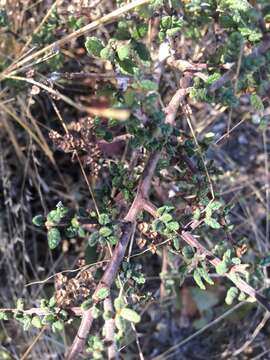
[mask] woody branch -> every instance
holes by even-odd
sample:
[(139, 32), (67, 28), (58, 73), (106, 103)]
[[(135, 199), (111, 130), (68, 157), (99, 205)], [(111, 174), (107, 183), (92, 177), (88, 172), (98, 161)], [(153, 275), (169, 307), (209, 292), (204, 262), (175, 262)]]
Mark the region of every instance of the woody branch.
[[(112, 258), (108, 264), (100, 281), (93, 295), (93, 299), (98, 302), (97, 294), (100, 289), (105, 287), (110, 289), (114, 282), (123, 259), (137, 218), (144, 208), (144, 204), (147, 204), (152, 180), (156, 167), (161, 155), (161, 150), (150, 154), (139, 182), (135, 198), (132, 204), (123, 220), (122, 224), (123, 228), (121, 237), (113, 252)], [(93, 322), (93, 318), (91, 308), (83, 313), (82, 320), (75, 338), (66, 358), (68, 360), (72, 360), (76, 359), (85, 346), (85, 343)], [(183, 100), (189, 89), (182, 88), (175, 93), (166, 110), (166, 117), (165, 122), (171, 125), (174, 125), (176, 115), (180, 104)]]
[[(270, 311), (270, 304), (267, 299), (246, 282), (240, 278), (232, 276), (238, 272), (237, 266), (233, 266), (229, 271), (224, 274), (230, 280), (237, 286), (239, 290), (243, 292), (252, 298), (256, 299), (259, 304), (263, 306), (266, 310)], [(212, 252), (207, 249), (188, 231), (179, 231), (178, 233), (182, 240), (189, 245), (197, 250), (201, 255), (205, 256), (205, 258), (209, 263), (215, 267), (221, 263), (221, 260), (213, 255)], [(158, 216), (157, 211), (155, 206), (148, 201), (144, 209), (146, 211), (155, 218), (159, 217)], [(195, 221), (191, 228), (196, 229), (197, 225)]]

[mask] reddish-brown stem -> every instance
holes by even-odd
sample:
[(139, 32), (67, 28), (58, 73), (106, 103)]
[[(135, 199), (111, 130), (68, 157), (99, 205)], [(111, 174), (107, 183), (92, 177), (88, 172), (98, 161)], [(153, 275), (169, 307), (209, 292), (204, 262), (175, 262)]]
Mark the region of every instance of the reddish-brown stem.
[[(138, 186), (136, 195), (132, 204), (123, 220), (123, 228), (121, 237), (113, 252), (112, 258), (108, 264), (93, 296), (94, 300), (98, 301), (97, 293), (101, 288), (106, 287), (110, 289), (115, 280), (119, 268), (123, 260), (128, 243), (132, 233), (134, 224), (137, 218), (148, 202), (148, 196), (151, 186), (152, 179), (158, 162), (161, 156), (161, 151), (151, 153), (150, 155), (140, 179)], [(66, 358), (68, 360), (72, 360), (76, 359), (81, 351), (83, 350), (87, 337), (92, 326), (93, 320), (91, 308), (83, 313), (82, 320), (76, 336)], [(171, 125), (175, 125), (175, 119), (179, 105), (187, 93), (187, 89), (179, 89), (174, 95), (166, 109), (166, 117), (165, 122)]]
[[(121, 237), (115, 249), (114, 250), (112, 258), (108, 264), (102, 277), (93, 296), (94, 299), (97, 299), (97, 292), (100, 288), (105, 287), (110, 288), (117, 274), (120, 265), (124, 257), (125, 253), (130, 237), (132, 233), (133, 223), (131, 222), (124, 222), (123, 224), (122, 233)], [(76, 359), (79, 354), (83, 349), (89, 332), (92, 326), (93, 320), (92, 312), (91, 308), (83, 312), (82, 320), (79, 328), (75, 338), (67, 356), (67, 360)]]
[[(238, 276), (236, 277), (238, 271), (238, 267), (232, 267), (228, 272), (224, 274), (227, 278), (231, 280), (240, 291), (248, 295), (252, 298), (256, 299), (259, 304), (260, 304), (270, 312), (270, 305), (266, 298), (262, 295), (257, 292), (253, 287), (248, 284)], [(221, 263), (220, 259), (216, 257), (199, 242), (190, 232), (186, 231), (181, 231), (183, 232), (179, 232), (179, 236), (189, 245), (194, 248), (196, 248), (201, 255), (205, 256), (206, 260), (215, 267)], [(144, 210), (149, 212), (154, 218), (158, 216), (156, 208), (153, 204), (151, 205), (148, 201), (147, 207), (144, 207)], [(191, 224), (191, 227), (193, 229), (198, 226), (201, 222), (196, 222), (193, 227)]]
[[(184, 100), (185, 96), (189, 93), (190, 89), (187, 87), (183, 88), (180, 88), (174, 95), (169, 104), (166, 108), (165, 111), (167, 115), (166, 118), (166, 123), (171, 125), (173, 126), (175, 125), (176, 113), (178, 109), (180, 103)], [(189, 78), (188, 74), (187, 76), (182, 77), (182, 82), (184, 82), (185, 78)], [(188, 83), (187, 81), (187, 85), (189, 85)]]
[(147, 212), (154, 217), (156, 217), (156, 207), (149, 201), (145, 201), (144, 204), (143, 209)]

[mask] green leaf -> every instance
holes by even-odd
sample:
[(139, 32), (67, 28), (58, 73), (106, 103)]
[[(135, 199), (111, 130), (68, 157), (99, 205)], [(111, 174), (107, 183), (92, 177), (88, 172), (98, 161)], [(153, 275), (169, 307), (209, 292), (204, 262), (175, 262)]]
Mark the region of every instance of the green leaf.
[(201, 213), (199, 208), (196, 208), (193, 214), (193, 219), (195, 220), (199, 220), (200, 218)]
[(42, 324), (44, 325), (51, 324), (56, 320), (54, 315), (52, 314), (48, 314), (47, 316), (46, 314), (42, 320)]
[(180, 248), (180, 243), (179, 238), (175, 237), (174, 239), (173, 237), (173, 244), (174, 248), (178, 251)]
[(64, 321), (66, 321), (69, 315), (68, 311), (67, 311), (63, 309), (58, 313), (59, 318)]
[(177, 27), (169, 29), (166, 31), (167, 36), (173, 36), (180, 32), (181, 28), (182, 27)]
[(87, 310), (93, 305), (93, 300), (90, 298), (84, 301), (83, 302), (80, 306), (82, 310), (86, 311)]
[(40, 308), (43, 309), (47, 309), (48, 307), (48, 301), (45, 299), (41, 299), (40, 304)]
[(118, 241), (118, 237), (116, 236), (110, 236), (108, 237), (108, 241), (109, 241), (111, 245), (116, 245)]
[(100, 52), (100, 58), (103, 59), (113, 61), (113, 60), (115, 56), (115, 54), (113, 50), (110, 47), (107, 47), (103, 48)]
[(47, 221), (54, 224), (59, 224), (61, 222), (62, 216), (61, 218), (61, 213), (56, 209), (57, 210), (53, 210), (48, 213), (47, 217)]
[(125, 303), (122, 297), (117, 297), (116, 299), (115, 297), (114, 303), (114, 307), (116, 310), (120, 310), (121, 308), (125, 307)]
[(117, 61), (117, 64), (121, 72), (125, 74), (129, 74), (134, 75), (137, 70), (138, 69), (136, 64), (132, 61), (130, 59), (126, 59), (122, 61), (119, 58), (119, 61)]
[(82, 238), (84, 238), (86, 235), (86, 233), (84, 229), (80, 226), (79, 225), (78, 232), (78, 236)]
[(98, 220), (99, 224), (104, 225), (108, 225), (106, 224), (110, 223), (110, 219), (108, 215), (109, 214), (103, 213), (102, 212), (99, 216)]
[(54, 296), (52, 296), (49, 300), (48, 306), (51, 308), (54, 308), (56, 304), (56, 300)]
[(114, 33), (113, 38), (114, 36), (114, 39), (120, 40), (124, 41), (122, 40), (129, 40), (131, 37), (129, 30), (126, 28), (118, 28)]
[(183, 255), (186, 259), (191, 260), (194, 256), (195, 253), (192, 247), (188, 245), (187, 245), (183, 247), (182, 252)]
[(239, 290), (235, 287), (231, 287), (227, 292), (225, 300), (225, 303), (228, 305), (232, 305), (233, 302), (237, 297), (239, 293)]
[(237, 257), (233, 257), (231, 260), (232, 264), (236, 265), (240, 265), (241, 263), (241, 259), (240, 259)]
[(246, 299), (246, 294), (244, 292), (240, 292), (239, 296), (238, 297), (238, 301), (245, 301)]
[(64, 218), (67, 214), (69, 210), (67, 209), (69, 208), (64, 207), (61, 201), (56, 205), (57, 210), (61, 217), (62, 218)]
[(97, 306), (92, 306), (91, 308), (91, 312), (94, 319), (96, 319), (101, 315), (101, 311), (99, 310)]
[(215, 73), (210, 75), (209, 75), (205, 81), (206, 86), (207, 85), (211, 85), (214, 82), (218, 80), (221, 76), (221, 74), (219, 73)]
[(60, 232), (57, 228), (53, 228), (49, 230), (47, 234), (49, 248), (51, 249), (55, 249), (59, 244), (61, 241), (61, 236)]
[(136, 24), (136, 28), (135, 29), (132, 33), (132, 38), (136, 40), (140, 40), (142, 38), (147, 34), (148, 30), (148, 25), (145, 23), (141, 23), (143, 24)]
[(172, 20), (171, 16), (164, 16), (161, 18), (160, 25), (163, 29), (167, 29), (166, 30), (170, 28), (172, 24)]
[(139, 323), (141, 319), (141, 317), (137, 312), (132, 309), (128, 308), (122, 308), (120, 312), (120, 316), (126, 320), (135, 323)]
[(64, 325), (62, 321), (58, 320), (56, 321), (52, 324), (52, 331), (55, 332), (59, 332), (63, 331), (64, 327)]
[(223, 275), (227, 272), (229, 271), (229, 265), (224, 261), (221, 262), (215, 267), (217, 274), (222, 275)]
[(36, 215), (32, 220), (32, 222), (34, 225), (39, 227), (44, 226), (46, 219), (44, 216), (40, 215)]
[(210, 202), (207, 206), (207, 208), (209, 208), (213, 211), (215, 211), (219, 209), (221, 206), (222, 208), (222, 203), (218, 201), (214, 201)]
[(207, 207), (205, 213), (205, 215), (206, 219), (211, 221), (212, 214), (213, 212), (211, 208)]
[(98, 231), (97, 231), (93, 233), (92, 233), (88, 239), (88, 242), (89, 246), (93, 247), (94, 246), (96, 245), (100, 238), (100, 235)]
[(108, 227), (104, 227), (106, 226), (102, 227), (101, 227), (99, 231), (99, 234), (104, 237), (107, 237), (111, 235), (112, 233), (112, 229)]
[(261, 99), (258, 95), (254, 94), (253, 93), (250, 97), (251, 104), (253, 108), (257, 111), (261, 112), (264, 111), (264, 107), (263, 103)]
[(153, 231), (155, 231), (159, 232), (163, 230), (164, 230), (165, 226), (163, 222), (162, 222), (158, 219), (157, 219), (152, 223), (152, 227)]
[(68, 227), (64, 230), (64, 232), (66, 237), (70, 239), (71, 238), (75, 238), (78, 234), (78, 228), (72, 227), (74, 226), (70, 226)]
[(104, 47), (101, 41), (96, 37), (87, 37), (86, 41), (85, 42), (85, 46), (88, 53), (88, 54), (96, 57), (100, 57), (100, 53), (101, 51)]
[(38, 328), (42, 328), (43, 325), (42, 324), (41, 320), (39, 316), (34, 316), (31, 321), (31, 323), (34, 327)]
[(8, 316), (6, 312), (2, 311), (0, 313), (0, 321), (8, 320)]
[(26, 331), (30, 329), (31, 325), (31, 317), (27, 315), (24, 315), (23, 320), (22, 318), (23, 327), (24, 331)]
[(78, 228), (80, 226), (79, 223), (78, 219), (76, 216), (72, 218), (71, 221), (71, 225), (76, 228)]
[(118, 330), (123, 331), (125, 330), (125, 324), (124, 320), (120, 315), (116, 315), (115, 318), (115, 325)]
[(212, 218), (205, 218), (204, 221), (207, 225), (214, 229), (218, 229), (222, 227), (221, 226), (217, 221), (216, 219)]
[(114, 315), (114, 314), (113, 312), (108, 310), (109, 311), (104, 311), (104, 314), (103, 312), (102, 316), (105, 321), (112, 319), (113, 319)]
[(140, 58), (141, 60), (146, 61), (150, 61), (151, 59), (150, 53), (145, 44), (138, 42), (134, 42), (134, 46), (133, 44), (134, 49)]
[(161, 221), (167, 223), (173, 219), (172, 215), (168, 213), (164, 213), (159, 219)]
[(128, 44), (126, 45), (124, 45), (118, 48), (117, 49), (117, 54), (120, 60), (122, 61), (129, 58), (131, 50), (130, 45)]
[(204, 290), (206, 289), (205, 285), (204, 285), (199, 271), (196, 269), (195, 271), (194, 269), (193, 278), (194, 280), (199, 287), (200, 289)]
[(232, 253), (231, 249), (227, 249), (224, 253), (223, 256), (223, 260), (230, 261), (232, 254)]
[(174, 231), (178, 231), (180, 227), (179, 223), (175, 221), (172, 221), (168, 223), (167, 222), (166, 226), (169, 230)]
[(174, 210), (174, 208), (175, 207), (166, 205), (164, 206), (163, 206), (157, 209), (157, 213), (160, 217), (161, 216), (165, 213), (168, 213)]
[(104, 287), (99, 289), (98, 290), (95, 295), (96, 298), (100, 300), (103, 300), (109, 296), (110, 292), (110, 290), (108, 288)]
[(208, 284), (213, 285), (214, 285), (214, 282), (209, 275), (206, 269), (201, 267), (197, 268), (197, 269), (201, 276)]
[(23, 299), (19, 298), (20, 299), (17, 299), (16, 305), (16, 309), (19, 311), (23, 311), (24, 307), (24, 304)]

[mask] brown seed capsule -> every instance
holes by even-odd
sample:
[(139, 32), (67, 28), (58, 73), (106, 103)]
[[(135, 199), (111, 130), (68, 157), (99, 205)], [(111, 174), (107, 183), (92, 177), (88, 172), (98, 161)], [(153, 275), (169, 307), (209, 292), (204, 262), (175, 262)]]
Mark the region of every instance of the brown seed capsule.
[(155, 254), (157, 250), (157, 246), (153, 243), (148, 247), (149, 249), (152, 253), (153, 254)]
[(142, 222), (138, 224), (138, 230), (143, 233), (147, 233), (149, 231), (150, 227), (150, 226), (149, 224), (145, 222)]
[(146, 239), (142, 237), (136, 239), (136, 243), (141, 250), (146, 244)]

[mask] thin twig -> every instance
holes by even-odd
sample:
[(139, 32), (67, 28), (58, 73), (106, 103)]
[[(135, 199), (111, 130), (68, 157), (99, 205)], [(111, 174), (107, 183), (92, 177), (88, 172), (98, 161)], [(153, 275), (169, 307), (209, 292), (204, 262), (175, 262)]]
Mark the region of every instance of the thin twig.
[(238, 355), (244, 351), (255, 339), (258, 335), (269, 319), (270, 317), (270, 313), (268, 312), (267, 311), (264, 315), (263, 319), (260, 322), (250, 337), (240, 348), (235, 351), (234, 351), (233, 355), (234, 357)]
[[(238, 268), (233, 266), (228, 272), (223, 275), (233, 282), (238, 289), (248, 295), (255, 300), (267, 310), (270, 311), (270, 305), (268, 300), (262, 295), (258, 293), (255, 289), (242, 279), (238, 276), (236, 277), (239, 271)], [(178, 234), (186, 243), (192, 247), (197, 249), (200, 254), (204, 256), (207, 261), (215, 267), (221, 263), (221, 260), (213, 255), (212, 252), (207, 249), (188, 231), (179, 231)], [(154, 204), (151, 210), (151, 215), (155, 214), (154, 213)], [(193, 229), (198, 226), (199, 222), (194, 226), (190, 225)], [(157, 212), (155, 216), (156, 217), (158, 216)], [(149, 208), (149, 203), (148, 206)]]
[(45, 325), (40, 331), (38, 335), (36, 337), (32, 343), (27, 349), (24, 353), (20, 358), (20, 360), (26, 360), (30, 354), (32, 350), (43, 334), (47, 327)]
[(163, 360), (168, 359), (172, 356), (173, 356), (172, 352), (184, 345), (193, 339), (207, 330), (211, 327), (215, 325), (235, 311), (244, 305), (244, 303), (239, 303), (233, 307), (217, 318), (210, 322), (199, 330), (197, 331), (193, 334), (189, 336), (185, 339), (174, 345), (166, 351), (159, 355), (152, 359), (155, 360)]

